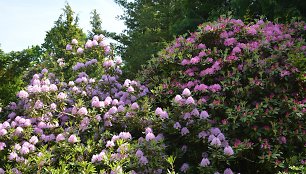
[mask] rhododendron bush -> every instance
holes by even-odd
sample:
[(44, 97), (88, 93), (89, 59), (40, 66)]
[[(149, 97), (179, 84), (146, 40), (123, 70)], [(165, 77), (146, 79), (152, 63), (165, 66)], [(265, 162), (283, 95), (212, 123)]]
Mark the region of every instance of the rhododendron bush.
[[(197, 102), (200, 110), (204, 110), (208, 113), (201, 116), (209, 118), (209, 124), (219, 128), (234, 152), (235, 160), (231, 164), (233, 171), (244, 173), (277, 173), (277, 171), (287, 171), (290, 165), (300, 166), (305, 164), (306, 131), (305, 126), (305, 80), (305, 63), (306, 45), (305, 41), (306, 27), (305, 22), (293, 22), (289, 24), (278, 24), (267, 21), (259, 20), (253, 23), (247, 24), (240, 20), (230, 19), (220, 19), (216, 22), (208, 23), (199, 26), (198, 30), (187, 37), (179, 37), (155, 58), (146, 65), (139, 78), (143, 80), (153, 92), (157, 106), (170, 105), (173, 98), (180, 102), (182, 96), (176, 95), (181, 91), (188, 88), (192, 96)], [(216, 137), (221, 140), (219, 136), (198, 132), (201, 128), (205, 127), (205, 123), (193, 122), (197, 114), (195, 111), (175, 114), (178, 120), (175, 127), (184, 134), (186, 128), (190, 131), (185, 135), (186, 139), (180, 139), (178, 144), (173, 142), (173, 146), (182, 143), (189, 145), (185, 156), (179, 160), (196, 164), (196, 153), (202, 153), (199, 149), (203, 148), (202, 142), (209, 142)], [(198, 133), (198, 137), (192, 135)], [(175, 117), (171, 116), (173, 122)], [(211, 155), (207, 155), (209, 160)]]
[(248, 173), (261, 172), (268, 173), (288, 170), (290, 165), (302, 165), (305, 160), (305, 145), (304, 88), (301, 77), (301, 70), (293, 66), (292, 61), (287, 55), (305, 55), (305, 42), (302, 37), (305, 32), (305, 23), (294, 23), (290, 25), (283, 25), (260, 21), (254, 24), (245, 25), (241, 20), (224, 19), (220, 21), (199, 27), (199, 31), (186, 38), (180, 37), (148, 65), (141, 75), (140, 81), (121, 78), (122, 59), (114, 57), (111, 49), (104, 41), (104, 36), (95, 36), (82, 47), (75, 38), (66, 48), (66, 58), (53, 58), (40, 73), (34, 74), (28, 86), (17, 94), (18, 102), (13, 102), (1, 113), (6, 119), (0, 125), (0, 173), (176, 173)]
[[(208, 120), (209, 115), (192, 96), (188, 89), (178, 92), (183, 96), (174, 98), (172, 109), (167, 108), (171, 106), (153, 108), (154, 99), (149, 93), (149, 89), (137, 81), (120, 78), (122, 60), (113, 56), (109, 47), (105, 44), (102, 36), (95, 36), (93, 40), (89, 40), (83, 49), (75, 39), (66, 48), (69, 58), (59, 58), (55, 61), (47, 64), (50, 69), (43, 69), (40, 73), (34, 74), (28, 86), (17, 94), (18, 102), (12, 102), (2, 114), (7, 118), (0, 126), (0, 173), (72, 173), (76, 172), (89, 173), (161, 173), (178, 171), (185, 172), (204, 168), (208, 171), (231, 171), (226, 161), (230, 160), (234, 152), (223, 133)], [(183, 158), (188, 149), (193, 147), (188, 147), (185, 142), (190, 135), (198, 137), (198, 133), (201, 137), (195, 141), (203, 146), (192, 153), (202, 151), (194, 157), (196, 165), (189, 165), (187, 161), (176, 163), (175, 158)], [(181, 119), (178, 114), (185, 114), (187, 118)], [(209, 136), (209, 141), (201, 142), (207, 136)], [(191, 125), (198, 125), (193, 129), (187, 127)], [(179, 140), (176, 134), (179, 134), (183, 141)], [(178, 147), (172, 147), (174, 140)]]

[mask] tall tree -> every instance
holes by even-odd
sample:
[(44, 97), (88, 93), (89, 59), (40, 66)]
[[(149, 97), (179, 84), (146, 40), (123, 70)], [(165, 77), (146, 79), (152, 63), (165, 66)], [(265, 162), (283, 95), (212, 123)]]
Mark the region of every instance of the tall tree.
[(78, 27), (78, 16), (74, 17), (74, 12), (70, 6), (69, 4), (66, 4), (64, 9), (63, 10), (63, 14), (60, 15), (57, 21), (55, 21), (55, 25), (51, 30), (47, 32), (46, 36), (45, 41), (42, 45), (42, 47), (46, 52), (55, 54), (58, 57), (63, 57), (65, 53), (64, 49), (65, 49), (66, 45), (71, 42), (72, 39), (77, 39), (80, 43), (84, 43), (86, 38), (86, 34), (82, 31), (82, 29)]
[(102, 29), (102, 20), (99, 13), (98, 13), (96, 9), (94, 9), (91, 13), (91, 18), (90, 16), (91, 22), (90, 20), (91, 27), (91, 31), (88, 31), (88, 38), (92, 38), (95, 35), (103, 34), (104, 36), (106, 33), (106, 31)]
[(117, 3), (124, 7), (125, 15), (122, 15), (121, 18), (125, 23), (128, 29), (125, 31), (125, 35), (121, 35), (119, 42), (123, 44), (120, 49), (121, 53), (126, 65), (125, 67), (128, 73), (129, 71), (132, 77), (141, 67), (151, 56), (157, 53), (160, 49), (164, 47), (166, 41), (173, 39), (169, 30), (169, 23), (171, 11), (168, 7), (173, 0), (160, 0), (152, 1), (136, 0), (132, 2), (128, 2), (125, 0), (116, 0)]
[(94, 9), (91, 13), (90, 22), (91, 26), (91, 30), (89, 32), (88, 30), (87, 39), (92, 39), (94, 35), (98, 35), (102, 34), (107, 37), (112, 38), (118, 41), (119, 37), (115, 32), (110, 32), (102, 28), (102, 20), (99, 13), (98, 13), (96, 9)]

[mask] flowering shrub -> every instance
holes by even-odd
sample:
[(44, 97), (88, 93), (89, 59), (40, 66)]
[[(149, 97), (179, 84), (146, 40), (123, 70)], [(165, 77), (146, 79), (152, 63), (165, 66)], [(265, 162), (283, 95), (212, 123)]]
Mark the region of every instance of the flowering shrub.
[[(306, 141), (305, 118), (305, 68), (304, 63), (306, 51), (305, 35), (306, 26), (305, 22), (295, 22), (288, 24), (277, 24), (267, 21), (259, 20), (254, 23), (245, 24), (240, 20), (220, 18), (217, 22), (202, 24), (195, 33), (191, 33), (189, 37), (179, 37), (156, 57), (152, 59), (140, 74), (139, 78), (146, 83), (153, 93), (156, 106), (168, 106), (174, 115), (169, 116), (174, 128), (172, 133), (167, 127), (166, 129), (171, 136), (175, 129), (183, 138), (171, 137), (170, 147), (176, 150), (181, 143), (187, 145), (189, 152), (185, 153), (179, 153), (177, 161), (186, 160), (189, 164), (185, 163), (180, 170), (184, 171), (201, 161), (200, 166), (206, 169), (202, 171), (210, 171), (206, 166), (226, 167), (231, 164), (233, 171), (245, 173), (277, 173), (277, 171), (288, 171), (290, 166), (304, 165)], [(219, 153), (214, 148), (220, 147), (224, 148), (224, 154), (230, 158), (218, 157)], [(197, 154), (210, 150), (214, 152), (203, 154), (203, 160), (199, 160)], [(227, 162), (223, 164), (218, 161), (212, 161), (214, 157)], [(202, 140), (207, 144), (212, 146), (203, 146)], [(231, 173), (228, 168), (224, 173)], [(198, 132), (203, 128), (203, 132)], [(175, 102), (173, 106), (173, 97)], [(182, 91), (182, 95), (178, 95)]]
[(186, 38), (180, 37), (157, 58), (153, 59), (142, 74), (146, 86), (138, 81), (121, 78), (121, 69), (122, 59), (114, 57), (111, 50), (105, 43), (102, 36), (95, 36), (82, 47), (74, 40), (66, 46), (67, 57), (57, 59), (39, 73), (34, 74), (28, 86), (17, 94), (18, 102), (13, 102), (0, 113), (6, 116), (6, 120), (0, 124), (0, 173), (168, 173), (220, 173), (230, 174), (235, 172), (250, 173), (258, 172), (273, 173), (279, 171), (294, 170), (288, 167), (305, 165), (305, 129), (303, 125), (305, 108), (304, 89), (299, 68), (295, 67), (288, 55), (292, 58), (297, 52), (303, 60), (305, 42), (301, 37), (305, 32), (305, 23), (295, 23), (289, 26), (260, 21), (254, 24), (245, 25), (241, 20), (223, 19), (205, 26), (200, 26), (199, 31)]
[[(18, 102), (11, 102), (2, 113), (8, 118), (0, 124), (0, 173), (93, 173), (97, 172), (104, 173), (164, 173), (168, 170), (174, 172), (192, 173), (202, 171), (224, 171), (231, 173), (228, 162), (232, 160), (235, 153), (220, 129), (212, 126), (209, 114), (202, 105), (200, 100), (194, 99), (190, 91), (186, 89), (174, 98), (171, 106), (153, 108), (152, 104), (155, 100), (151, 95), (148, 88), (137, 81), (120, 78), (121, 72), (120, 67), (122, 62), (120, 58), (114, 58), (101, 36), (95, 36), (93, 40), (86, 43), (84, 48), (77, 46), (77, 40), (73, 40), (66, 48), (67, 52), (71, 59), (60, 58), (48, 69), (43, 69), (40, 73), (34, 74), (28, 86), (17, 94)], [(184, 158), (193, 156), (193, 161), (185, 161)]]

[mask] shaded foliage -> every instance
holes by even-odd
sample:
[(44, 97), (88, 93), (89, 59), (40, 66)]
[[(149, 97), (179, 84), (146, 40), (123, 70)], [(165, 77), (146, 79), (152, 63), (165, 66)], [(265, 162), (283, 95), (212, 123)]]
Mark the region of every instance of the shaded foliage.
[(32, 46), (34, 47), (30, 48), (20, 51), (13, 51), (9, 53), (4, 53), (1, 49), (0, 52), (0, 82), (1, 80), (0, 87), (0, 101), (5, 105), (9, 103), (11, 101), (15, 101), (16, 99), (16, 94), (24, 85), (24, 81), (23, 79), (27, 73), (28, 68), (36, 64), (40, 61), (41, 57), (41, 50), (39, 46)]

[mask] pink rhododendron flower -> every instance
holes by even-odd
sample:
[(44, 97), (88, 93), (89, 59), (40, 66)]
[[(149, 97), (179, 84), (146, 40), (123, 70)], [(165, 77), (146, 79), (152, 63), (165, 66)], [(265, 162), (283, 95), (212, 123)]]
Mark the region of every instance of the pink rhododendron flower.
[(77, 51), (78, 54), (81, 54), (85, 51), (81, 48), (78, 48)]
[(28, 147), (22, 146), (21, 150), (20, 148), (20, 153), (23, 154), (28, 154), (30, 151)]
[(29, 95), (26, 91), (22, 90), (18, 93), (18, 97), (22, 99), (25, 99), (29, 97)]
[(7, 134), (7, 130), (3, 128), (4, 129), (0, 129), (0, 136), (6, 135)]
[(17, 158), (18, 156), (18, 154), (17, 153), (13, 151), (13, 152), (10, 153), (8, 159), (12, 161), (13, 160)]
[(229, 146), (228, 146), (224, 148), (224, 154), (228, 156), (230, 156), (234, 154), (234, 153), (233, 149)]
[(204, 31), (213, 31), (213, 28), (209, 25), (208, 25), (204, 27)]
[(210, 131), (212, 134), (217, 136), (217, 135), (221, 133), (221, 130), (219, 128), (215, 127), (214, 127), (210, 129)]
[(183, 65), (184, 66), (189, 64), (191, 62), (189, 60), (185, 59), (183, 59), (181, 63), (181, 65)]
[(208, 111), (202, 111), (200, 114), (200, 119), (207, 119), (209, 116), (210, 115), (206, 112)]
[(247, 29), (247, 33), (251, 35), (256, 35), (257, 33), (256, 29), (253, 27), (251, 27)]
[(181, 130), (181, 135), (183, 136), (189, 133), (190, 133), (187, 127), (183, 127)]
[(188, 105), (195, 104), (195, 102), (193, 98), (192, 97), (188, 97), (185, 103), (186, 104)]
[(202, 58), (202, 57), (207, 55), (206, 52), (202, 51), (201, 51), (198, 56), (198, 57)]
[(281, 70), (281, 75), (280, 76), (282, 77), (287, 76), (291, 74), (289, 71), (285, 70), (283, 70), (282, 72)]
[(189, 164), (187, 163), (183, 163), (183, 164), (180, 169), (180, 171), (186, 173), (189, 168)]
[(66, 50), (72, 50), (72, 45), (68, 44), (66, 46)]
[(38, 137), (36, 136), (32, 136), (30, 140), (28, 141), (31, 143), (35, 145), (37, 142), (38, 144)]
[(109, 147), (114, 147), (115, 145), (113, 141), (107, 141), (106, 147), (108, 148)]
[(223, 31), (220, 35), (220, 38), (228, 38), (228, 32), (227, 31)]
[(4, 150), (4, 149), (6, 146), (7, 145), (3, 142), (0, 142), (0, 151)]
[(224, 174), (234, 174), (230, 168), (227, 168), (224, 172)]
[(56, 105), (55, 103), (52, 103), (50, 106), (51, 109), (54, 110), (55, 110), (57, 106)]
[(225, 139), (225, 138), (224, 134), (220, 133), (219, 133), (217, 137), (217, 139), (218, 137), (220, 141), (224, 141)]
[(180, 123), (178, 122), (176, 122), (173, 127), (176, 129), (180, 129), (181, 127)]
[(63, 134), (58, 134), (56, 137), (56, 142), (59, 142), (65, 140), (65, 138)]
[(76, 136), (77, 135), (70, 135), (69, 139), (68, 137), (68, 142), (74, 144), (72, 143), (76, 143), (78, 140)]
[(176, 95), (174, 99), (174, 100), (176, 103), (180, 103), (182, 101), (182, 97), (180, 95)]
[(150, 133), (147, 133), (145, 138), (147, 142), (148, 141), (153, 140), (155, 139), (155, 135), (153, 133), (149, 132)]
[(66, 94), (62, 92), (60, 92), (57, 96), (58, 99), (63, 100), (67, 98), (67, 94)]
[(139, 158), (143, 156), (143, 153), (139, 148), (136, 152), (136, 156)]
[(201, 57), (196, 56), (194, 57), (190, 60), (191, 65), (192, 64), (196, 64), (199, 63), (201, 59), (199, 58)]
[(201, 85), (196, 85), (194, 89), (196, 91), (203, 91), (203, 92), (207, 91), (208, 87), (208, 86), (204, 84), (199, 84)]
[(120, 138), (125, 140), (132, 139), (132, 137), (130, 133), (128, 132), (121, 132), (119, 135)]
[(139, 160), (139, 161), (141, 165), (145, 165), (149, 162), (148, 161), (147, 157), (143, 156), (141, 156)]
[(225, 38), (224, 44), (225, 46), (229, 46), (233, 45), (237, 42), (235, 38), (227, 38), (226, 40)]
[(221, 146), (221, 140), (220, 142), (219, 138), (215, 137), (215, 139), (214, 137), (210, 144), (213, 146), (217, 146), (217, 147)]
[[(202, 131), (198, 134), (198, 138), (200, 138), (204, 139), (207, 135), (206, 131)], [(211, 138), (211, 140), (212, 140), (212, 139)]]
[(190, 90), (187, 88), (185, 88), (182, 93), (183, 96), (189, 97), (191, 94)]
[(97, 40), (93, 40), (92, 43), (93, 46), (97, 46), (98, 44)]
[(87, 109), (85, 107), (81, 107), (78, 111), (77, 114), (82, 115), (80, 116), (84, 115), (87, 115), (88, 113)]
[(210, 86), (209, 85), (209, 90), (211, 90), (213, 92), (217, 92), (221, 90), (221, 86), (219, 84), (215, 84)]
[(202, 43), (201, 42), (198, 46), (198, 49), (206, 49), (206, 45)]
[(132, 104), (131, 107), (132, 110), (138, 110), (139, 108), (138, 102), (137, 104), (136, 102)]
[(208, 167), (206, 166), (210, 165), (210, 163), (209, 159), (205, 158), (204, 157), (201, 161), (200, 166), (203, 167)]
[(18, 127), (16, 128), (14, 133), (18, 135), (19, 135), (23, 132), (23, 128), (22, 127)]
[(241, 51), (241, 49), (237, 46), (233, 48), (235, 49), (232, 50), (232, 54), (240, 53)]
[(76, 39), (72, 39), (71, 44), (76, 45), (78, 44), (78, 41)]
[(92, 41), (90, 40), (88, 40), (85, 45), (85, 48), (91, 48), (93, 45)]
[(57, 91), (58, 89), (56, 85), (55, 84), (51, 84), (50, 87), (50, 91)]

